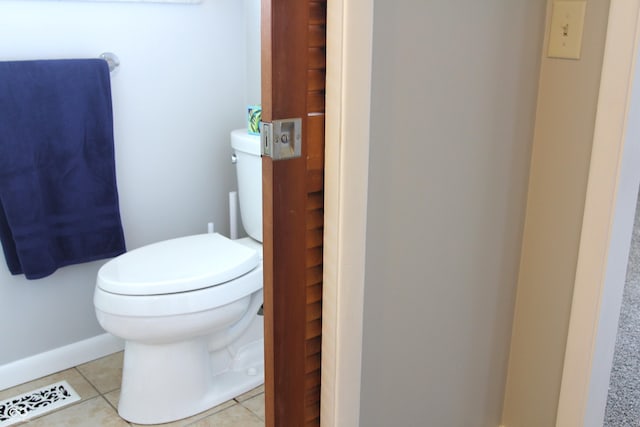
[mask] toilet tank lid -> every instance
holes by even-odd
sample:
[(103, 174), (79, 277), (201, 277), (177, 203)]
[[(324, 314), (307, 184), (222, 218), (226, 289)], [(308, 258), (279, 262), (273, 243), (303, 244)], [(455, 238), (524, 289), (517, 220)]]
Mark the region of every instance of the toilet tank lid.
[(97, 286), (107, 292), (126, 295), (158, 295), (195, 290), (218, 285), (234, 279), (254, 269), (260, 263), (257, 251), (229, 239), (217, 233), (211, 233), (177, 238), (148, 245), (132, 250), (109, 261), (100, 268), (97, 279)]
[(231, 132), (231, 145), (234, 150), (240, 151), (257, 156), (261, 156), (261, 140), (259, 135), (249, 134), (247, 129), (236, 129)]

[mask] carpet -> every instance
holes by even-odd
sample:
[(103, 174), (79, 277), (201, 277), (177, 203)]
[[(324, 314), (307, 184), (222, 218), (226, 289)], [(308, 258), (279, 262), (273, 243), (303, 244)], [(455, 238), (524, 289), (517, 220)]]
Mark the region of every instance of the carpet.
[(605, 415), (604, 427), (635, 427), (640, 426), (640, 218), (640, 209), (636, 207), (635, 219), (620, 318), (619, 323)]

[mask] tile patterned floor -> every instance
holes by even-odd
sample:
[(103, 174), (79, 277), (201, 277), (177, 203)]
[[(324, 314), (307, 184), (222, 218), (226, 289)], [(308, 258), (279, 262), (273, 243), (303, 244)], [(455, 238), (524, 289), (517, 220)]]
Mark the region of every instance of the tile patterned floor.
[[(27, 383), (0, 392), (0, 401), (65, 379), (83, 399), (77, 402), (28, 421), (17, 424), (27, 427), (137, 427), (139, 424), (129, 423), (119, 417), (117, 411), (123, 355), (121, 352)], [(192, 417), (174, 422), (158, 425), (164, 427), (264, 427), (264, 388), (261, 386), (238, 397)]]

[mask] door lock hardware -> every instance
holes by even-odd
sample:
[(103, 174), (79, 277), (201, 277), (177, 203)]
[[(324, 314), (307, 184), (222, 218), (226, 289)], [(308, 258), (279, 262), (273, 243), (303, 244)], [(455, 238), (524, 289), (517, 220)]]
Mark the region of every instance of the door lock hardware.
[(274, 160), (278, 160), (294, 158), (301, 156), (302, 135), (302, 120), (299, 118), (276, 120), (269, 122), (261, 122), (261, 155), (270, 157)]

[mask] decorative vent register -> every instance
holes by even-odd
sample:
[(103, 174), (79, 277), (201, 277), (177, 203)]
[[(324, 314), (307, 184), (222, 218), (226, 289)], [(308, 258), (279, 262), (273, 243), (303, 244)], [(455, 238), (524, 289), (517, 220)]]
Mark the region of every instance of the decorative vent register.
[(22, 422), (45, 413), (80, 400), (81, 398), (69, 384), (65, 381), (61, 381), (2, 401), (0, 401), (0, 427), (6, 427), (17, 423)]

